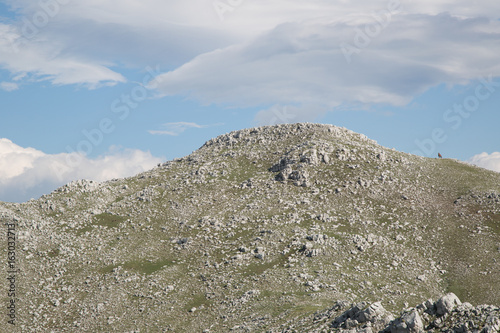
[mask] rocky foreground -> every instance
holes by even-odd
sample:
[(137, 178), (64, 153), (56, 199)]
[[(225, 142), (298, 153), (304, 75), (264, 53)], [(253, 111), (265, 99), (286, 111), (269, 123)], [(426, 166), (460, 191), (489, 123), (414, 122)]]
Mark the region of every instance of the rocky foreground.
[(388, 333), (450, 332), (459, 333), (472, 332), (491, 333), (500, 332), (500, 308), (486, 305), (474, 306), (469, 303), (462, 303), (455, 294), (450, 293), (435, 301), (429, 300), (413, 308), (408, 308), (401, 312), (397, 318), (383, 307), (381, 303), (377, 302), (369, 305), (363, 302), (346, 306), (345, 302), (337, 302), (330, 310), (317, 313), (311, 318), (303, 319), (293, 325), (269, 332), (342, 332), (365, 333), (379, 332)]
[[(498, 332), (498, 307), (479, 304), (500, 305), (500, 174), (450, 159), (428, 159), (385, 148), (360, 134), (330, 125), (294, 124), (256, 128), (229, 133), (210, 140), (190, 156), (164, 163), (149, 171), (133, 177), (105, 182), (76, 181), (38, 199), (21, 204), (0, 203), (0, 217), (3, 223), (14, 225), (18, 237), (16, 291), (17, 318), (13, 332), (325, 332), (345, 330), (355, 332), (416, 332), (424, 330), (451, 332)], [(7, 267), (6, 256), (0, 256), (0, 265)], [(1, 298), (5, 305), (9, 302), (5, 292)], [(1, 242), (3, 252), (8, 242)]]

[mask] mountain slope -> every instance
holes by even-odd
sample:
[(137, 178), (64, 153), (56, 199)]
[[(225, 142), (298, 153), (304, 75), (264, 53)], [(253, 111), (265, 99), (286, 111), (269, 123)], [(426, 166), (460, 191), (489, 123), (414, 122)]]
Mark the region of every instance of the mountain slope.
[(29, 330), (84, 331), (161, 331), (188, 332), (261, 331), (272, 330), (333, 306), (337, 301), (370, 303), (381, 301), (384, 307), (395, 314), (397, 310), (453, 292), (461, 299), (476, 304), (500, 304), (500, 174), (448, 159), (428, 159), (387, 149), (362, 135), (329, 125), (293, 124), (244, 130), (230, 133), (211, 140), (190, 156), (168, 162), (138, 176), (101, 183), (80, 181), (69, 184), (42, 198), (21, 204), (0, 204), (0, 213), (5, 222), (16, 221), (20, 234), (18, 291), (19, 323)]

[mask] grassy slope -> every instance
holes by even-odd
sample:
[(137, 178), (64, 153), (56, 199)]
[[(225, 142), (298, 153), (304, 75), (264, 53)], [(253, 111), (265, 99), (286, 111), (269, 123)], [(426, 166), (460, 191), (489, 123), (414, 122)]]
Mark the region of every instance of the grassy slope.
[[(456, 198), (474, 193), (500, 193), (499, 174), (449, 160), (424, 159), (384, 149), (354, 135), (342, 140), (324, 131), (306, 130), (296, 134), (264, 142), (255, 140), (256, 134), (247, 133), (230, 145), (215, 144), (206, 146), (189, 157), (135, 177), (102, 184), (98, 190), (68, 188), (20, 206), (21, 227), (31, 232), (25, 239), (21, 302), (24, 306), (22, 321), (29, 326), (100, 331), (163, 328), (188, 332), (204, 330), (223, 331), (243, 323), (254, 330), (262, 330), (330, 306), (338, 299), (376, 301), (381, 299), (389, 310), (401, 309), (405, 302), (416, 304), (428, 298), (434, 298), (449, 290), (456, 292), (461, 299), (476, 303), (500, 303), (497, 245), (500, 241), (498, 216), (471, 199), (455, 205)], [(332, 163), (307, 166), (313, 185), (305, 188), (275, 181), (267, 169), (285, 154), (305, 153), (311, 147), (333, 147)], [(351, 153), (347, 161), (335, 158), (336, 151), (343, 148)], [(309, 243), (321, 253), (309, 258), (303, 247)], [(325, 243), (310, 241), (306, 236), (328, 235)], [(264, 249), (264, 259), (256, 259), (254, 251), (258, 247)], [(383, 150), (388, 157), (384, 162), (375, 156)], [(358, 179), (371, 181), (369, 186), (359, 185)], [(241, 186), (252, 177), (252, 187)], [(383, 172), (390, 176), (380, 181)], [(424, 275), (424, 282), (415, 278)]]

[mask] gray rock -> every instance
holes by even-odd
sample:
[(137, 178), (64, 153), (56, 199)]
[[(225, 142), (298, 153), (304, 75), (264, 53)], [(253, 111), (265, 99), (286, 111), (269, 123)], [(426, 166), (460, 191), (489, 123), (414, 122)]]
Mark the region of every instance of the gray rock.
[(283, 158), (276, 164), (272, 166), (269, 170), (269, 171), (274, 172), (279, 172), (286, 169), (288, 166), (296, 163), (295, 160), (290, 159), (286, 157), (284, 158)]
[(384, 307), (382, 306), (381, 302), (377, 302), (372, 304), (365, 310), (360, 312), (357, 316), (358, 321), (363, 322), (372, 322), (380, 319), (384, 319), (388, 317), (391, 319), (388, 322), (392, 319), (392, 315), (386, 311)]
[(435, 303), (436, 311), (437, 315), (440, 316), (449, 313), (457, 306), (462, 304), (458, 297), (454, 294), (450, 293), (442, 297)]
[(284, 181), (288, 180), (293, 171), (292, 167), (290, 166), (286, 166), (285, 168), (280, 171), (280, 173), (274, 178), (278, 181)]
[(317, 151), (313, 149), (313, 150), (307, 152), (300, 156), (300, 162), (305, 163), (311, 165), (315, 165), (319, 164), (320, 160), (318, 157)]
[(500, 330), (500, 315), (490, 315), (486, 320), (486, 325), (482, 332), (487, 333), (499, 332)]
[(393, 321), (390, 326), (390, 333), (419, 333), (424, 332), (424, 326), (421, 318), (419, 314), (416, 309), (412, 309), (410, 312), (406, 312), (399, 318)]
[[(374, 303), (367, 307), (365, 302), (362, 302), (355, 304), (332, 322), (331, 326), (335, 328), (352, 328), (353, 323), (360, 324), (365, 324), (376, 331), (380, 331), (390, 323), (395, 318), (382, 306), (381, 302)], [(365, 327), (364, 328), (360, 328), (355, 332), (361, 332)]]

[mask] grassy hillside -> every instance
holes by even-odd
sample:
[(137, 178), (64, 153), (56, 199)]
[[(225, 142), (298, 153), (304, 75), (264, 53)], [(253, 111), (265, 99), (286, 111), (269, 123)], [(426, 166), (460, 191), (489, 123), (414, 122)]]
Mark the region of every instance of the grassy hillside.
[[(18, 278), (19, 325), (24, 325), (25, 331), (123, 331), (224, 332), (267, 331), (331, 307), (339, 300), (350, 302), (380, 302), (391, 312), (438, 297), (449, 291), (474, 304), (500, 304), (500, 174), (448, 159), (427, 159), (387, 149), (359, 134), (328, 125), (296, 124), (237, 131), (211, 140), (190, 156), (172, 161), (134, 177), (101, 183), (80, 181), (69, 184), (42, 198), (22, 204), (0, 204), (3, 221), (16, 221), (21, 238), (18, 253), (21, 272)], [(6, 257), (0, 259), (4, 268)]]

